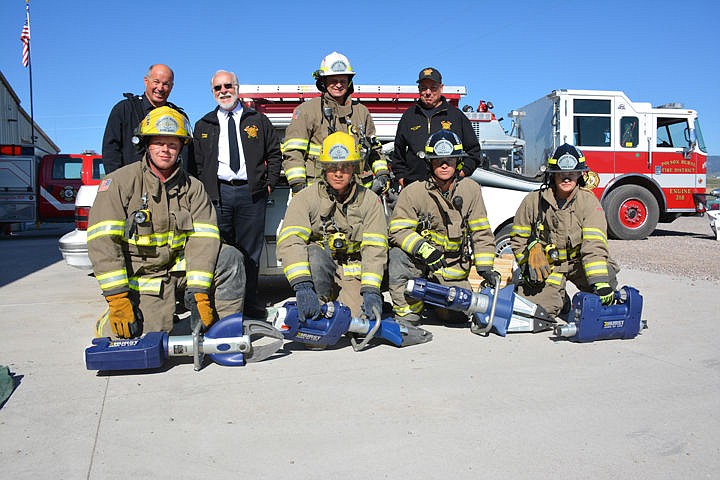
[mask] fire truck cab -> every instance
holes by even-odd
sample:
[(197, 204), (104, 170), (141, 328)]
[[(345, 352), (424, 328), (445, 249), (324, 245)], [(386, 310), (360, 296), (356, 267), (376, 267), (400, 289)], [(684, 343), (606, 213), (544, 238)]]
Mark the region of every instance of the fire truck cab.
[(608, 224), (608, 235), (621, 239), (644, 239), (654, 231), (658, 222), (670, 222), (682, 215), (695, 215), (704, 213), (704, 195), (706, 191), (706, 168), (707, 152), (699, 125), (697, 112), (674, 103), (656, 107), (648, 103), (633, 102), (621, 91), (567, 90), (556, 90), (542, 98), (510, 113), (520, 138), (526, 141), (525, 160), (526, 174), (531, 174), (539, 170), (556, 147), (564, 143), (574, 144), (582, 150), (591, 171), (588, 183), (604, 207)]

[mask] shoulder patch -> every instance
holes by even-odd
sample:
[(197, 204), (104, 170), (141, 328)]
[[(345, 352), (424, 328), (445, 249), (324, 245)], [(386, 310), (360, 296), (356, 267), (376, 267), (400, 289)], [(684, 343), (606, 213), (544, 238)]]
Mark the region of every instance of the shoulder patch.
[(98, 192), (101, 192), (106, 191), (109, 187), (112, 181), (111, 177), (106, 179), (102, 180), (98, 188)]

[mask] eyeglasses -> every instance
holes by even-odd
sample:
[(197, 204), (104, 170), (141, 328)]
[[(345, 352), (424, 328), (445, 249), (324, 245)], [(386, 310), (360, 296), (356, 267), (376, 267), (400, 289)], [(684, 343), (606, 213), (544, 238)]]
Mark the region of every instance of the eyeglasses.
[(230, 83), (227, 83), (219, 85), (214, 85), (213, 88), (214, 91), (219, 92), (223, 87), (227, 90), (232, 89), (234, 86), (234, 84)]
[(457, 165), (457, 158), (433, 158), (431, 161), (435, 167), (438, 167), (444, 164), (446, 164), (451, 167), (456, 167)]
[(327, 172), (332, 173), (339, 172), (344, 174), (353, 173), (355, 169), (355, 165), (346, 163), (331, 163), (326, 166), (325, 169)]
[(333, 79), (328, 79), (330, 78), (326, 79), (326, 85), (334, 85), (336, 84), (347, 85), (349, 84), (349, 80), (345, 78)]

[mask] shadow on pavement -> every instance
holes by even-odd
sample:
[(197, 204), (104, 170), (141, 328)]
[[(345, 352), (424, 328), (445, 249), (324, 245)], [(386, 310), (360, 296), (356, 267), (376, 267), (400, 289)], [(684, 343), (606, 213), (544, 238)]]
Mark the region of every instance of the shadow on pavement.
[[(70, 223), (61, 223), (57, 224), (44, 224), (39, 227), (13, 233), (11, 236), (0, 236), (0, 259), (2, 259), (2, 267), (0, 271), (0, 286), (6, 285), (62, 260), (62, 256), (59, 250), (59, 239), (66, 233), (73, 229), (74, 225)], [(68, 270), (73, 268), (67, 265)]]

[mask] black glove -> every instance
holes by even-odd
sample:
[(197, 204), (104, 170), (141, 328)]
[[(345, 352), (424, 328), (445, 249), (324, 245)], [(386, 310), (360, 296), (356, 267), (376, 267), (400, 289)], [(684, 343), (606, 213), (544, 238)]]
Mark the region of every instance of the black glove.
[(298, 310), (298, 314), (300, 321), (304, 321), (307, 319), (312, 319), (317, 317), (321, 314), (319, 298), (314, 290), (313, 282), (308, 281), (295, 284), (293, 288), (296, 294), (296, 301)]
[(594, 284), (593, 288), (595, 294), (599, 296), (601, 300), (601, 304), (604, 306), (608, 306), (613, 304), (614, 300), (614, 291), (608, 283), (602, 282)]
[(378, 195), (381, 195), (389, 190), (390, 186), (390, 177), (385, 174), (381, 174), (376, 176), (372, 182), (371, 186), (371, 190)]
[(499, 283), (501, 276), (497, 271), (491, 270), (482, 270), (478, 269), (477, 272), (484, 280), (489, 286), (494, 287)]
[(382, 297), (379, 291), (367, 290), (362, 293), (363, 299), (362, 310), (367, 319), (376, 320), (375, 309), (380, 316), (382, 314), (382, 310), (383, 302)]
[(291, 190), (293, 195), (294, 195), (300, 192), (306, 185), (304, 182), (299, 182), (301, 183), (295, 183), (291, 185)]
[(423, 242), (423, 243), (418, 250), (418, 255), (424, 260), (430, 271), (434, 272), (442, 268), (447, 266), (446, 262), (442, 253), (427, 242)]
[(202, 323), (200, 331), (205, 333), (215, 320), (216, 314), (212, 306), (209, 296), (206, 292), (194, 292), (186, 291), (184, 297), (184, 302), (186, 307), (191, 313), (190, 320), (191, 330), (194, 331), (198, 323)]

